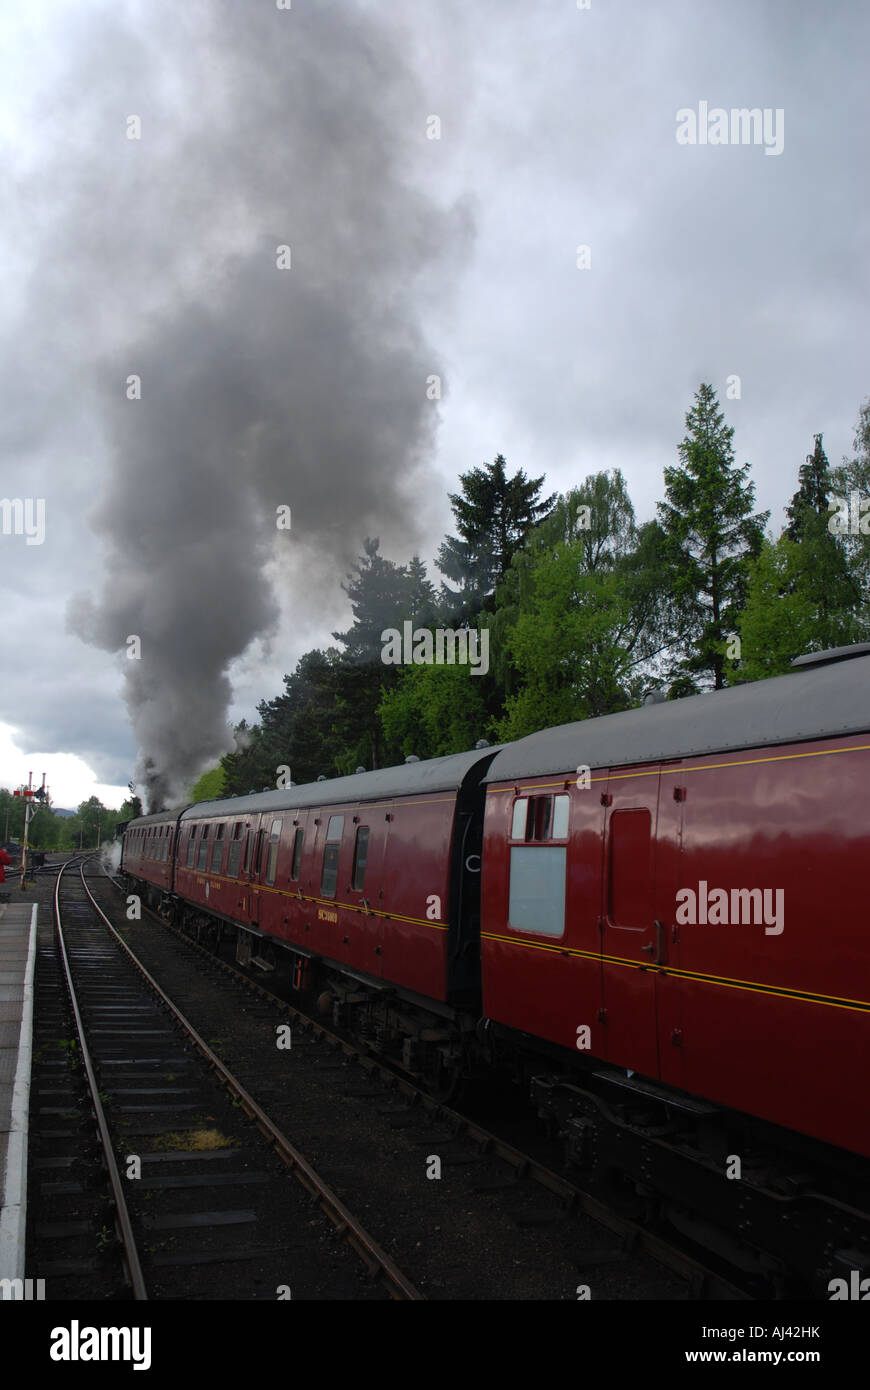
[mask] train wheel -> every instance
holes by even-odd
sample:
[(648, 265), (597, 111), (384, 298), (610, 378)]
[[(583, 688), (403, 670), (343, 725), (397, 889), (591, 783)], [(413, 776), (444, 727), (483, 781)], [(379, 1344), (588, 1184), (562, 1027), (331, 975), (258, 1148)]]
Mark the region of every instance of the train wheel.
[(425, 1089), (438, 1103), (446, 1105), (452, 1104), (459, 1098), (463, 1083), (463, 1074), (461, 1064), (458, 1059), (452, 1064), (446, 1064), (439, 1054), (435, 1065), (428, 1070), (424, 1078)]

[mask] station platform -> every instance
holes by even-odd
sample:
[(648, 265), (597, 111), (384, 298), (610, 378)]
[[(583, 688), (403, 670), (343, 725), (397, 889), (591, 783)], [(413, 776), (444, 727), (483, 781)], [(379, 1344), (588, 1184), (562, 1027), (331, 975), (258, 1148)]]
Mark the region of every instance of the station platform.
[(24, 1279), (28, 1129), (28, 1113), (31, 1076), (34, 981), (36, 955), (37, 904), (25, 901), (0, 904), (0, 1280)]

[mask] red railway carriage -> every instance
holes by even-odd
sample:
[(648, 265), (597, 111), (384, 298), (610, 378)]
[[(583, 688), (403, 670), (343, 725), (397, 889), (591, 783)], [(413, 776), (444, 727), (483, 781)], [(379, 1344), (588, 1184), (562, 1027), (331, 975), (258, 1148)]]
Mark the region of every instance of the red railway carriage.
[(259, 955), (258, 939), (268, 938), (290, 948), (302, 961), (312, 959), (356, 973), (368, 982), (385, 982), (408, 995), (455, 1006), (474, 1003), (479, 996), (479, 880), (483, 795), (481, 779), (494, 750), (456, 755), (267, 793), (192, 805), (180, 815), (175, 893), (185, 904), (244, 930), (243, 947)]
[(156, 903), (164, 893), (172, 890), (176, 836), (177, 811), (168, 811), (136, 819), (127, 826), (123, 840), (121, 868), (126, 873), (154, 887), (153, 899)]
[(484, 1015), (495, 1023), (590, 1057), (870, 1157), (870, 1122), (865, 1101), (870, 1055), (870, 950), (868, 946), (866, 876), (870, 870), (870, 646), (800, 659), (798, 670), (780, 678), (543, 731), (500, 750), (487, 773), (481, 944)]

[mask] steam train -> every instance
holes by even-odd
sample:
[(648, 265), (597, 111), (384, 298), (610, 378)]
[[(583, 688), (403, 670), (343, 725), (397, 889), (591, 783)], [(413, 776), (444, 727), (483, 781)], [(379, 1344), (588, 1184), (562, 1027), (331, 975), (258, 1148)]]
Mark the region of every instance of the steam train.
[(703, 1240), (715, 1219), (718, 1247), (750, 1269), (799, 1268), (810, 1282), (844, 1262), (870, 1262), (870, 1228), (866, 1215), (870, 1129), (866, 1102), (870, 1033), (870, 929), (866, 915), (870, 859), (870, 643), (798, 658), (785, 676), (545, 730), (506, 745), (149, 815), (126, 826), (121, 866), (130, 887), (177, 924), (216, 943), (233, 937), (238, 961), (270, 969), (286, 960), (294, 986), (345, 1027), (446, 1095), (457, 1080), (499, 1065), (528, 1080), (538, 1110), (564, 1137), (568, 1157), (591, 1185), (616, 1182), (641, 1201), (651, 1196)]

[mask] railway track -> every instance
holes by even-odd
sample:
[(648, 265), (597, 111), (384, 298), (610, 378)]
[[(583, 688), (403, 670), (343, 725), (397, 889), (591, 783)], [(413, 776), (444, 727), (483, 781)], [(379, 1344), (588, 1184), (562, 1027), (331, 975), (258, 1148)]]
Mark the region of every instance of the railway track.
[[(31, 1142), (31, 1215), (28, 1262), (46, 1282), (48, 1298), (361, 1298), (419, 1299), (420, 1293), (186, 1019), (131, 952), (91, 894), (80, 860), (60, 867), (54, 890), (54, 925), (40, 928)], [(63, 877), (79, 869), (76, 881)]]
[[(331, 1071), (354, 1104), (368, 1105), (389, 1126), (405, 1131), (410, 1142), (419, 1129), (418, 1145), (440, 1155), (452, 1174), (463, 1172), (467, 1178), (466, 1204), (497, 1197), (510, 1207), (517, 1227), (526, 1230), (566, 1224), (566, 1214), (573, 1213), (580, 1238), (574, 1240), (576, 1278), (570, 1294), (550, 1291), (540, 1296), (573, 1296), (585, 1277), (596, 1297), (646, 1297), (742, 1299), (752, 1294), (727, 1272), (704, 1263), (697, 1256), (592, 1197), (529, 1150), (520, 1148), (471, 1117), (439, 1103), (385, 1061), (364, 1051), (351, 1040), (339, 1036), (157, 916), (147, 914), (173, 935), (197, 961), (196, 974), (201, 978), (204, 966), (212, 977), (223, 976), (259, 1004), (264, 1019), (283, 1018), (291, 1027), (296, 1056), (304, 1058), (297, 1069)], [(252, 1067), (248, 1085), (277, 1106), (279, 1085), (268, 1079), (262, 1054)], [(299, 1092), (293, 1091), (294, 1126), (305, 1121)], [(483, 1296), (487, 1294), (450, 1293), (442, 1286), (433, 1296)], [(415, 1271), (416, 1282), (426, 1288), (427, 1271)], [(658, 1279), (649, 1273), (653, 1260), (660, 1271)], [(668, 1283), (664, 1270), (679, 1278)], [(646, 1262), (640, 1279), (636, 1271)]]

